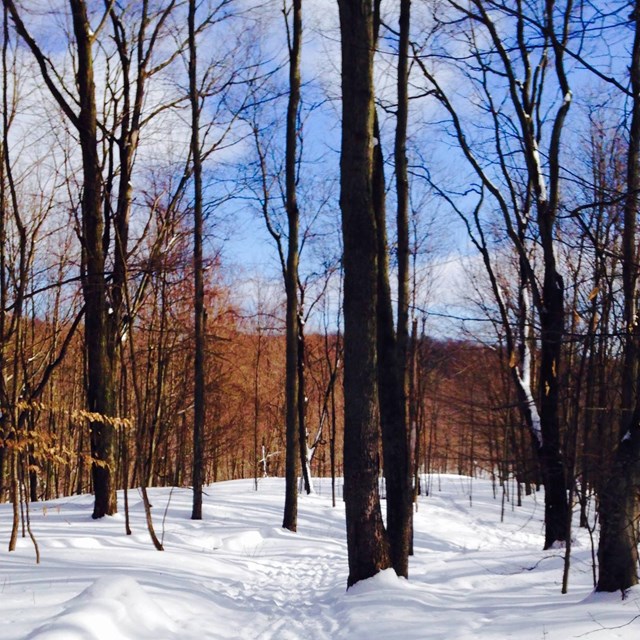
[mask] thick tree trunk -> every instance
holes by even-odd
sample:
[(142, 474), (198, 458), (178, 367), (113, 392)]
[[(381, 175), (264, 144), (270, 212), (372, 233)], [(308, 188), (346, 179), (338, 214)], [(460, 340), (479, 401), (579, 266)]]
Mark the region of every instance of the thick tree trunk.
[(635, 23), (635, 31), (630, 70), (633, 97), (627, 163), (627, 190), (624, 213), (623, 248), (624, 336), (624, 355), (622, 377), (622, 412), (620, 421), (619, 440), (613, 469), (601, 492), (599, 512), (601, 526), (598, 552), (599, 570), (597, 591), (623, 591), (638, 584), (638, 552), (640, 516), (640, 404), (638, 372), (640, 353), (638, 346), (637, 295), (638, 271), (637, 222), (640, 181), (640, 9), (636, 2), (632, 18)]
[[(408, 449), (406, 400), (404, 382), (404, 369), (395, 336), (389, 275), (386, 230), (384, 163), (380, 144), (375, 144), (373, 152), (373, 200), (376, 218), (378, 255), (377, 284), (377, 314), (378, 396), (383, 446), (384, 472), (386, 482), (387, 528), (393, 568), (399, 576), (408, 577), (408, 558), (411, 540), (411, 518), (412, 514)], [(380, 139), (376, 115), (374, 127), (374, 138)]]
[(117, 512), (115, 477), (116, 429), (104, 419), (115, 415), (116, 397), (112, 364), (109, 352), (109, 315), (103, 238), (102, 179), (98, 156), (97, 141), (97, 120), (92, 52), (92, 34), (85, 2), (81, 0), (70, 0), (77, 51), (77, 81), (80, 110), (77, 121), (82, 154), (83, 176), (82, 202), (83, 260), (82, 284), (85, 303), (85, 341), (87, 353), (87, 397), (89, 410), (104, 417), (90, 423), (92, 455), (94, 459), (92, 474), (95, 499), (93, 517), (97, 518)]
[(541, 166), (536, 138), (529, 118), (522, 124), (528, 151), (529, 174), (533, 183), (537, 205), (537, 220), (544, 261), (544, 276), (538, 310), (540, 319), (540, 372), (539, 387), (542, 446), (539, 452), (545, 487), (545, 548), (566, 540), (569, 510), (564, 455), (561, 449), (560, 416), (560, 381), (562, 346), (565, 328), (564, 283), (558, 269), (555, 253), (556, 240), (554, 236), (559, 204), (560, 154), (561, 136), (565, 120), (571, 104), (572, 94), (564, 66), (564, 55), (568, 34), (566, 29), (557, 34), (554, 22), (554, 2), (548, 2), (545, 17), (547, 22), (546, 31), (554, 52), (556, 76), (564, 98), (558, 109), (552, 128), (548, 152), (548, 191), (543, 187), (545, 180)]
[[(599, 515), (601, 526), (598, 553), (598, 562), (599, 572), (596, 590), (609, 592), (616, 591), (624, 591), (638, 584), (638, 528), (640, 524), (640, 512), (638, 502), (640, 491), (640, 431), (637, 427), (632, 431), (627, 432), (619, 446), (614, 467), (600, 497)], [(636, 412), (635, 419), (636, 425), (640, 417), (640, 412)]]
[(543, 288), (544, 307), (540, 310), (541, 344), (539, 389), (540, 403), (540, 419), (542, 435), (542, 445), (538, 450), (545, 489), (545, 539), (544, 548), (548, 550), (554, 543), (565, 541), (568, 509), (565, 470), (560, 446), (559, 389), (559, 371), (564, 329), (564, 295), (562, 279), (555, 269), (555, 264), (546, 264)]
[(342, 53), (342, 104), (341, 203), (344, 246), (344, 311), (345, 323), (344, 346), (344, 386), (345, 408), (344, 464), (347, 537), (349, 564), (348, 587), (381, 571), (391, 566), (389, 545), (381, 514), (378, 481), (379, 470), (377, 414), (377, 239), (375, 215), (372, 198), (374, 100), (373, 89), (373, 12), (370, 0), (339, 0)]

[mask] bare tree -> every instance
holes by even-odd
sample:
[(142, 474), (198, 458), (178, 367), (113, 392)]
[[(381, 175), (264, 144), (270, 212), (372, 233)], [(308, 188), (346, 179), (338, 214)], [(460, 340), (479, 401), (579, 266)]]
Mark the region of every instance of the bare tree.
[(307, 437), (302, 431), (300, 410), (304, 408), (304, 402), (300, 403), (300, 364), (299, 343), (301, 331), (298, 307), (298, 271), (299, 249), (298, 245), (299, 215), (296, 190), (297, 178), (297, 156), (298, 116), (301, 84), (300, 63), (302, 28), (302, 0), (293, 0), (292, 9), (292, 24), (290, 29), (286, 9), (284, 10), (287, 27), (289, 58), (289, 91), (287, 108), (286, 131), (285, 174), (285, 206), (287, 214), (288, 228), (287, 260), (285, 269), (286, 311), (286, 472), (285, 505), (283, 519), (283, 527), (292, 531), (297, 530), (297, 472), (301, 447), (301, 439)]
[[(406, 139), (408, 116), (408, 53), (410, 14), (410, 4), (405, 2), (400, 5), (400, 33), (398, 59), (397, 97), (398, 101), (395, 146), (397, 200), (398, 204), (396, 222), (398, 237), (398, 297), (397, 330), (394, 326), (393, 308), (390, 284), (386, 221), (384, 162), (377, 116), (374, 125), (374, 136), (378, 142), (373, 150), (373, 198), (376, 216), (376, 228), (378, 241), (377, 290), (377, 306), (378, 396), (382, 436), (387, 505), (387, 528), (393, 567), (398, 575), (408, 577), (408, 561), (412, 533), (411, 474), (409, 468), (407, 413), (407, 354), (408, 332), (408, 200), (409, 196), (406, 151)], [(377, 2), (376, 13), (380, 10)], [(375, 25), (376, 33), (380, 25)]]
[(624, 301), (623, 324), (623, 361), (621, 387), (622, 400), (620, 425), (613, 469), (599, 496), (599, 511), (601, 526), (598, 554), (599, 570), (597, 591), (623, 591), (638, 584), (638, 553), (640, 509), (639, 493), (640, 485), (640, 388), (639, 371), (640, 355), (637, 294), (638, 280), (638, 250), (637, 221), (640, 187), (640, 7), (635, 2), (631, 20), (634, 33), (630, 67), (630, 90), (631, 112), (627, 156), (626, 193), (624, 203), (624, 221), (622, 241), (622, 278)]
[(189, 49), (189, 96), (191, 108), (191, 152), (193, 167), (194, 192), (194, 294), (195, 333), (194, 370), (194, 418), (193, 441), (193, 496), (192, 519), (202, 519), (203, 455), (203, 437), (205, 414), (204, 376), (205, 364), (205, 324), (203, 262), (203, 196), (202, 173), (202, 156), (200, 140), (200, 122), (201, 100), (198, 89), (196, 35), (196, 0), (190, 0), (188, 9)]
[[(82, 318), (82, 312), (72, 306), (69, 312), (76, 317), (67, 325), (66, 336), (58, 324), (60, 318), (58, 305), (54, 311), (51, 335), (36, 336), (36, 307), (44, 302), (43, 297), (50, 288), (58, 295), (63, 283), (55, 282), (38, 290), (33, 273), (40, 268), (47, 270), (37, 249), (47, 241), (46, 225), (53, 207), (53, 195), (42, 193), (34, 197), (24, 193), (25, 174), (38, 169), (32, 166), (16, 171), (10, 132), (19, 108), (20, 91), (17, 84), (16, 66), (10, 52), (10, 35), (7, 9), (3, 9), (1, 98), (2, 110), (0, 146), (0, 276), (0, 428), (3, 442), (0, 448), (0, 475), (4, 480), (5, 462), (8, 456), (10, 493), (13, 506), (13, 526), (8, 550), (15, 550), (19, 527), (20, 504), (23, 493), (26, 500), (38, 498), (36, 462), (47, 458), (50, 450), (45, 435), (35, 430), (39, 408), (38, 403), (54, 373), (63, 360)], [(27, 438), (27, 427), (32, 435)]]
[[(41, 48), (23, 21), (23, 11), (10, 0), (4, 3), (11, 15), (17, 31), (31, 51), (39, 67), (46, 86), (68, 122), (77, 132), (82, 160), (82, 188), (79, 236), (82, 250), (81, 276), (86, 310), (85, 328), (88, 372), (87, 379), (87, 398), (89, 409), (97, 418), (91, 425), (95, 501), (94, 518), (113, 513), (116, 508), (115, 494), (116, 434), (108, 419), (117, 414), (116, 372), (118, 367), (119, 343), (131, 319), (124, 311), (124, 290), (129, 256), (129, 228), (133, 194), (133, 169), (140, 142), (142, 127), (168, 106), (162, 103), (143, 115), (149, 79), (171, 64), (185, 45), (181, 42), (159, 61), (155, 55), (157, 44), (165, 33), (168, 20), (176, 4), (173, 0), (157, 10), (146, 1), (138, 7), (133, 31), (130, 8), (105, 0), (103, 13), (98, 15), (94, 26), (88, 4), (82, 0), (69, 0), (73, 29), (73, 53), (77, 69), (74, 89), (65, 82), (65, 77)], [(106, 104), (100, 114), (94, 74), (94, 50), (106, 56)], [(115, 51), (107, 50), (100, 38), (110, 23)], [(109, 76), (111, 68), (117, 68), (116, 74)], [(113, 116), (113, 123), (105, 122), (109, 115)]]
[[(571, 0), (560, 7), (551, 0), (546, 4), (540, 17), (522, 3), (513, 8), (506, 3), (493, 3), (491, 8), (481, 0), (475, 0), (464, 6), (452, 0), (447, 4), (454, 12), (453, 22), (460, 28), (459, 16), (465, 20), (469, 56), (467, 65), (463, 56), (461, 69), (467, 81), (476, 87), (490, 118), (494, 151), (491, 162), (484, 162), (484, 151), (474, 148), (468, 129), (447, 88), (441, 84), (420, 55), (415, 58), (450, 118), (461, 151), (480, 181), (481, 194), (475, 220), (482, 211), (484, 193), (488, 192), (501, 214), (506, 233), (519, 258), (524, 300), (530, 296), (540, 324), (540, 358), (535, 398), (530, 382), (531, 352), (525, 342), (520, 356), (513, 344), (511, 366), (520, 368), (515, 380), (519, 389), (525, 419), (535, 439), (545, 484), (545, 549), (565, 539), (568, 510), (565, 471), (561, 452), (560, 387), (565, 316), (564, 283), (556, 255), (556, 238), (561, 181), (560, 162), (562, 131), (573, 98), (564, 64), (565, 51), (570, 35)], [(552, 81), (560, 97), (549, 123), (550, 133), (543, 154), (541, 148), (543, 140), (545, 99)], [(525, 240), (534, 223), (543, 266), (537, 269)], [(494, 278), (493, 285), (498, 305), (502, 306), (503, 291)], [(505, 24), (499, 29), (496, 22), (499, 16), (504, 16)], [(521, 158), (523, 166), (515, 166), (515, 157)], [(551, 77), (549, 59), (552, 55), (554, 63)], [(503, 99), (496, 96), (497, 90), (504, 93)], [(485, 49), (483, 37), (490, 44)], [(489, 253), (483, 252), (485, 264)]]
[(344, 373), (345, 419), (344, 453), (345, 495), (349, 568), (348, 587), (391, 566), (388, 540), (380, 510), (378, 480), (377, 375), (376, 341), (377, 335), (378, 242), (373, 191), (373, 161), (375, 112), (373, 82), (373, 55), (375, 47), (374, 5), (370, 0), (339, 0), (342, 60), (342, 109), (341, 192), (340, 200), (344, 246)]

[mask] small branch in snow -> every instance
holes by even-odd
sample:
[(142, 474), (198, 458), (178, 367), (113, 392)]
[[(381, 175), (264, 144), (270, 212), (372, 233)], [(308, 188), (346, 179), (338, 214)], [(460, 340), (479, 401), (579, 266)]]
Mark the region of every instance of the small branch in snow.
[(573, 637), (578, 638), (584, 637), (590, 635), (594, 633), (598, 633), (604, 630), (608, 631), (620, 629), (628, 626), (640, 618), (640, 613), (626, 623), (618, 626), (606, 627), (600, 623), (591, 615), (590, 616), (594, 623), (598, 624), (600, 628), (592, 630)]

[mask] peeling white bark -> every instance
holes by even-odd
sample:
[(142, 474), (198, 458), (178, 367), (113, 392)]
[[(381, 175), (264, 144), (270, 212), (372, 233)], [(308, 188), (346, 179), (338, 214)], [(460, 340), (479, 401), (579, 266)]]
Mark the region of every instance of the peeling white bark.
[(533, 140), (533, 145), (532, 154), (535, 166), (535, 170), (537, 178), (539, 190), (539, 199), (543, 202), (548, 202), (548, 196), (546, 183), (544, 177), (538, 147), (535, 138)]
[[(516, 373), (519, 384), (526, 398), (528, 407), (531, 415), (531, 428), (534, 436), (540, 448), (543, 444), (540, 416), (531, 390), (530, 374), (526, 370), (523, 376), (516, 368)], [(528, 347), (524, 349), (527, 351)]]
[[(534, 436), (539, 446), (542, 447), (543, 441), (540, 416), (532, 392), (531, 369), (532, 358), (530, 346), (525, 337), (523, 337), (523, 354), (522, 373), (516, 369), (517, 378), (527, 401), (531, 417), (531, 428)], [(522, 292), (522, 297), (525, 317), (528, 317), (530, 307), (529, 290), (525, 285)]]

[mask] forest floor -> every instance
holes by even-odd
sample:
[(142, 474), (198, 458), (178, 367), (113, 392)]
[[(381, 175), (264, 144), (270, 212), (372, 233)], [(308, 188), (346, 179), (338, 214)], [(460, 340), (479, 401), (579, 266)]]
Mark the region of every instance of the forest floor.
[(155, 525), (166, 551), (155, 552), (146, 529), (139, 492), (129, 491), (133, 535), (125, 536), (123, 514), (93, 522), (91, 496), (79, 496), (31, 505), (31, 525), (42, 555), (38, 566), (30, 538), (20, 538), (16, 552), (7, 553), (11, 516), (11, 505), (0, 505), (0, 616), (0, 639), (76, 640), (161, 639), (362, 640), (451, 640), (490, 639), (547, 640), (640, 638), (640, 589), (634, 588), (623, 600), (620, 594), (593, 594), (591, 538), (586, 530), (576, 530), (568, 595), (560, 595), (564, 549), (543, 551), (543, 503), (541, 494), (524, 497), (522, 508), (503, 501), (500, 488), (495, 499), (490, 481), (451, 476), (433, 476), (430, 495), (420, 497), (415, 520), (415, 554), (411, 559), (409, 580), (399, 579), (389, 570), (346, 591), (347, 565), (343, 504), (332, 507), (328, 479), (319, 484), (315, 495), (299, 497), (298, 534), (281, 530), (284, 484), (280, 479), (261, 479), (257, 493), (252, 481), (225, 482), (206, 487), (203, 521), (190, 521), (191, 493), (188, 489), (150, 489)]

